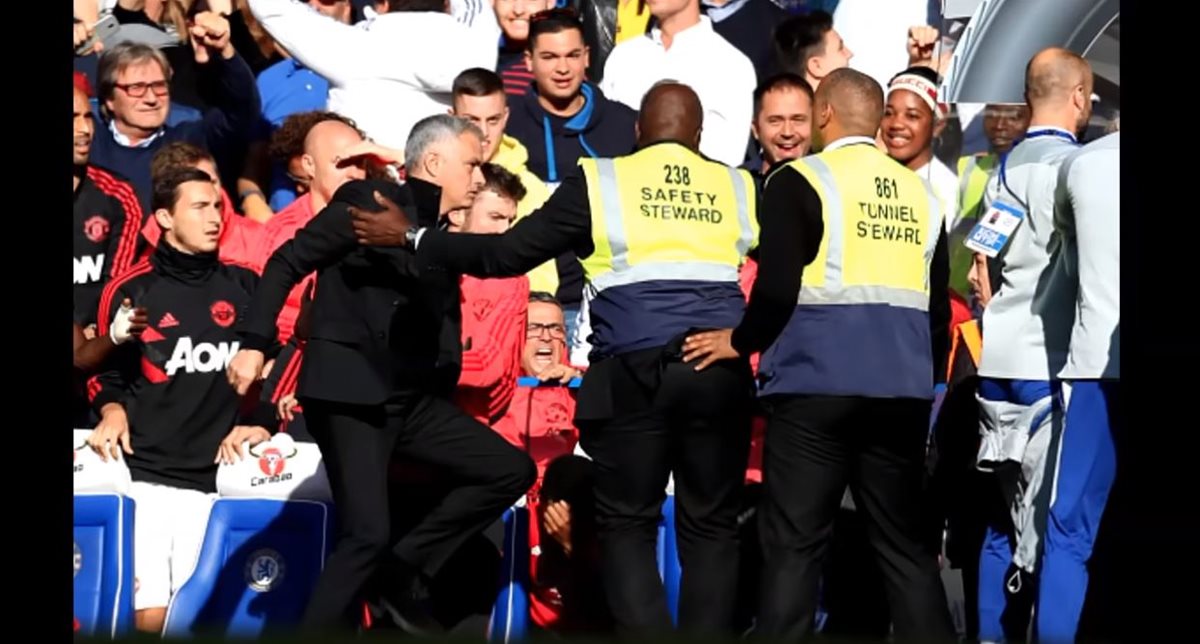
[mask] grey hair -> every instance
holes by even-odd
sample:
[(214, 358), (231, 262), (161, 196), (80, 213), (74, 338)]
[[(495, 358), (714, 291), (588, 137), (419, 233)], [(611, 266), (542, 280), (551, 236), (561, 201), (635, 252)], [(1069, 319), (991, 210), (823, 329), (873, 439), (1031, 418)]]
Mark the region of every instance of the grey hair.
[(407, 140), (404, 153), (406, 171), (410, 174), (417, 170), (433, 145), (448, 139), (456, 138), (469, 132), (483, 141), (483, 133), (477, 126), (466, 120), (447, 114), (437, 114), (425, 118), (417, 122), (412, 129)]
[(118, 76), (130, 66), (153, 61), (159, 64), (167, 81), (172, 78), (172, 68), (166, 56), (157, 48), (141, 43), (124, 41), (111, 48), (106, 48), (99, 60), (97, 74), (98, 83), (97, 94), (98, 102), (103, 115), (109, 117), (105, 104), (112, 96), (116, 86)]

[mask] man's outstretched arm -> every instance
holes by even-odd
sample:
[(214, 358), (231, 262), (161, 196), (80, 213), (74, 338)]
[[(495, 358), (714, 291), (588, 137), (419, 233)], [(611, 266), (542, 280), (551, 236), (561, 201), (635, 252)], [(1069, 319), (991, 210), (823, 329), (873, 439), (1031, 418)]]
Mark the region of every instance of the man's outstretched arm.
[[(524, 274), (546, 261), (571, 250), (583, 258), (593, 253), (590, 210), (588, 205), (586, 184), (581, 175), (572, 175), (562, 183), (551, 198), (538, 210), (521, 220), (507, 233), (500, 235), (482, 235), (455, 233), (431, 229), (413, 231), (413, 224), (397, 205), (383, 202), (383, 211), (374, 213), (358, 208), (350, 208), (359, 242), (374, 246), (416, 246), (417, 264), (423, 269), (430, 268), (485, 277), (515, 276)], [(408, 239), (410, 231), (416, 233), (414, 241)]]

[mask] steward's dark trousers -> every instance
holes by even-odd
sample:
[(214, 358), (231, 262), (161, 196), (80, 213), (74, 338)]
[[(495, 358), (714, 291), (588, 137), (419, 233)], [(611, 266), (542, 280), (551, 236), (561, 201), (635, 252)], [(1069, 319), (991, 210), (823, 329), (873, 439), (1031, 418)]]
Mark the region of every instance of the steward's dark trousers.
[(607, 365), (594, 364), (583, 387), (607, 388), (612, 397), (612, 417), (601, 420), (579, 420), (582, 446), (595, 463), (596, 517), (605, 592), (619, 634), (643, 634), (670, 631), (672, 624), (656, 563), (656, 537), (669, 476), (674, 473), (677, 542), (682, 573), (678, 620), (680, 630), (719, 634), (733, 632), (739, 561), (738, 516), (748, 454), (753, 385), (747, 361), (724, 361), (698, 373), (690, 366), (654, 352), (606, 359)]
[(937, 555), (923, 540), (923, 470), (932, 401), (913, 399), (874, 399), (855, 397), (780, 395), (763, 399), (768, 416), (764, 457), (764, 499), (759, 511), (759, 529), (764, 559), (760, 612), (755, 634), (785, 642), (812, 634), (821, 568), (844, 491), (848, 484), (859, 513), (866, 519), (867, 537), (882, 571), (895, 637), (901, 641), (950, 641), (954, 633), (938, 568)]

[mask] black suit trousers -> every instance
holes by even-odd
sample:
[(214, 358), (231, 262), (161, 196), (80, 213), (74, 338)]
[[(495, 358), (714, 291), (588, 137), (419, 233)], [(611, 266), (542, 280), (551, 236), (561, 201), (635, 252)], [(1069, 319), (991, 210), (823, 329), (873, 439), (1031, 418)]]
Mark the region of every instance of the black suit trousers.
[[(446, 400), (421, 392), (392, 397), (387, 403), (371, 407), (309, 399), (302, 400), (309, 430), (320, 447), (331, 487), (338, 524), (338, 539), (313, 592), (302, 623), (306, 632), (339, 630), (352, 624), (354, 606), (372, 575), (389, 554), (398, 558), (403, 565), (430, 578), (463, 543), (500, 517), (535, 481), (537, 471), (529, 457), (487, 427), (470, 418)], [(450, 475), (459, 484), (409, 532), (395, 540), (391, 534), (388, 491), (388, 469), (394, 453), (432, 464)]]
[(618, 365), (622, 358), (608, 358), (609, 365), (595, 364), (587, 377), (610, 378), (615, 413), (608, 419), (580, 420), (581, 444), (595, 464), (595, 509), (605, 593), (619, 634), (659, 633), (673, 629), (663, 586), (657, 571), (656, 540), (668, 478), (673, 471), (679, 556), (682, 570), (679, 616), (680, 630), (707, 633), (729, 633), (733, 630), (739, 561), (738, 516), (748, 452), (753, 385), (746, 361), (725, 361), (698, 373), (691, 366), (676, 362), (662, 363), (655, 357)]
[(764, 456), (764, 499), (757, 516), (764, 559), (759, 616), (755, 635), (786, 641), (812, 635), (821, 569), (844, 492), (848, 484), (859, 512), (866, 518), (866, 535), (881, 569), (895, 636), (900, 641), (949, 641), (955, 637), (938, 569), (937, 555), (923, 540), (923, 470), (931, 407), (929, 400), (818, 396), (780, 395), (763, 399), (768, 415)]

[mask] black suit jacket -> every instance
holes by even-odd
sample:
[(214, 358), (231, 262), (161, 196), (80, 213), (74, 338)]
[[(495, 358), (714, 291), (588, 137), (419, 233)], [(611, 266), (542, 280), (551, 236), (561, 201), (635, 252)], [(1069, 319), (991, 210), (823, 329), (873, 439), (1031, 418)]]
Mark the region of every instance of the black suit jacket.
[(348, 206), (379, 211), (371, 192), (376, 190), (404, 208), (409, 217), (423, 226), (436, 227), (440, 208), (440, 188), (417, 179), (410, 179), (404, 186), (374, 180), (352, 181), (338, 190), (330, 204), (276, 251), (268, 261), (248, 317), (242, 348), (264, 349), (276, 335), (276, 318), (291, 288), (313, 270), (318, 272), (316, 292), (310, 311), (310, 333), (297, 388), (298, 397), (375, 406), (397, 393), (419, 391), (449, 396), (457, 381), (461, 365), (459, 286), (458, 274), (434, 268), (418, 271), (413, 253), (405, 249), (360, 247), (355, 239)]

